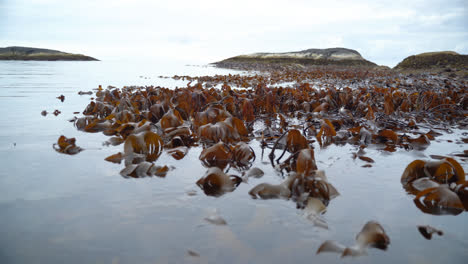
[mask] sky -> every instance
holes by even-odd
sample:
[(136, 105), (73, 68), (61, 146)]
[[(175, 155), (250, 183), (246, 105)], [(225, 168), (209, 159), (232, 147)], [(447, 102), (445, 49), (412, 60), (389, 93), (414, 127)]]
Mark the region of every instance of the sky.
[(236, 0), (232, 1), (212, 0), (114, 0), (110, 1), (90, 0), (71, 1), (61, 0), (0, 0), (0, 47), (13, 46), (25, 46), (55, 49), (68, 52), (86, 54), (103, 60), (139, 58), (144, 59), (169, 59), (196, 64), (205, 64), (242, 54), (261, 52), (278, 52), (297, 51), (312, 48), (322, 48), (343, 47), (357, 50), (363, 57), (380, 65), (394, 66), (407, 56), (430, 51), (450, 50), (468, 55), (468, 1), (448, 0), (403, 1), (397, 0), (388, 1), (368, 0), (347, 1), (283, 0)]

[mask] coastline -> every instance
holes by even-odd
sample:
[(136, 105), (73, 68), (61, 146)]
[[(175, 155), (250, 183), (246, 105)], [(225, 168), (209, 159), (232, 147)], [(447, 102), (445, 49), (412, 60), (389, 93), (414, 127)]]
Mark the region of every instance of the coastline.
[(0, 60), (11, 60), (34, 61), (98, 61), (98, 59), (86, 55), (69, 53), (63, 52), (56, 50), (38, 48), (26, 47), (13, 46), (11, 47), (0, 48)]

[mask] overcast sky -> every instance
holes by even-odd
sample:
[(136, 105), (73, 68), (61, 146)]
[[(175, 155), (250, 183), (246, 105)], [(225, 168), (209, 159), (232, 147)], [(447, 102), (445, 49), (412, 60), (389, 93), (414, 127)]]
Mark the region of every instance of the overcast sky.
[(312, 48), (346, 47), (359, 51), (364, 58), (382, 65), (394, 66), (406, 56), (428, 51), (451, 50), (468, 55), (468, 0), (387, 1), (367, 0), (352, 1), (272, 0), (236, 0), (232, 1), (212, 0), (114, 0), (110, 1), (88, 0), (71, 1), (59, 0), (0, 0), (0, 47), (16, 45), (49, 48), (90, 55), (100, 59), (129, 58), (134, 57), (151, 59), (160, 57), (194, 63), (208, 63), (236, 55), (258, 52), (275, 52), (294, 51)]

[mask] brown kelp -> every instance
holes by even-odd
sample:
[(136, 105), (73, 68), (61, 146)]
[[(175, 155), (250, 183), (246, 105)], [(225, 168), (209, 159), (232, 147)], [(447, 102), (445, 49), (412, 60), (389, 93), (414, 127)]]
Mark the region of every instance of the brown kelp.
[[(274, 182), (265, 181), (252, 187), (248, 193), (252, 199), (289, 199), (316, 227), (329, 228), (324, 213), (339, 194), (334, 177), (328, 180), (325, 168), (316, 162), (317, 148), (326, 148), (331, 145), (351, 144), (356, 150), (352, 157), (368, 168), (380, 161), (364, 154), (370, 147), (388, 154), (397, 151), (422, 151), (432, 144), (443, 131), (467, 127), (468, 92), (466, 81), (459, 79), (445, 79), (434, 76), (401, 76), (387, 71), (321, 68), (303, 69), (280, 67), (261, 73), (247, 75), (173, 76), (174, 80), (187, 80), (187, 86), (171, 89), (155, 86), (96, 89), (92, 100), (74, 123), (78, 130), (91, 133), (101, 132), (110, 138), (104, 144), (116, 146), (123, 145), (122, 151), (105, 158), (106, 161), (121, 164), (124, 160), (120, 173), (124, 178), (170, 177), (174, 168), (160, 163), (159, 156), (167, 154), (178, 161), (186, 158), (191, 149), (198, 148), (200, 165), (206, 168), (205, 175), (195, 175), (193, 181), (206, 195), (218, 197), (239, 190), (240, 184), (248, 184), (249, 178), (261, 178), (265, 173), (253, 165), (257, 158), (263, 160), (264, 151), (278, 179)], [(456, 214), (466, 210), (467, 186), (463, 169), (452, 157), (445, 157), (430, 161), (417, 160), (408, 165), (401, 179), (404, 188), (414, 195), (416, 205), (424, 212), (437, 214), (448, 213)], [(355, 246), (345, 247), (335, 242), (325, 242), (317, 252), (336, 251), (344, 256), (363, 255), (370, 246), (385, 249), (391, 241), (379, 223), (371, 221), (367, 223), (357, 237)], [(263, 153), (256, 153), (252, 145), (258, 143)]]

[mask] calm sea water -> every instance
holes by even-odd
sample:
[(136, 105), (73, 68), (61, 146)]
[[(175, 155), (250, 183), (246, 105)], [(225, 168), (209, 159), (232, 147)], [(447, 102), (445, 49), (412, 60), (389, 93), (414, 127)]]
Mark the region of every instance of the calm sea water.
[[(156, 164), (176, 167), (164, 178), (125, 179), (118, 174), (123, 165), (106, 162), (104, 158), (122, 150), (122, 146), (103, 146), (106, 135), (78, 132), (68, 120), (84, 109), (92, 96), (78, 95), (78, 91), (89, 91), (98, 86), (149, 85), (172, 87), (185, 86), (184, 82), (158, 78), (158, 76), (227, 74), (233, 72), (202, 66), (187, 66), (182, 63), (109, 61), (111, 62), (0, 62), (0, 263), (466, 263), (468, 256), (468, 214), (438, 216), (425, 214), (418, 209), (400, 184), (400, 177), (407, 164), (415, 159), (428, 159), (431, 154), (446, 155), (463, 150), (466, 146), (457, 142), (464, 130), (438, 137), (425, 151), (411, 151), (399, 150), (392, 154), (369, 148), (366, 155), (377, 161), (372, 168), (362, 168), (364, 161), (352, 159), (353, 146), (331, 146), (324, 149), (315, 146), (319, 170), (324, 169), (330, 181), (342, 194), (330, 202), (324, 217), (329, 226), (328, 230), (313, 225), (291, 201), (277, 200), (252, 200), (248, 194), (249, 189), (262, 182), (277, 183), (283, 180), (265, 160), (260, 158), (260, 144), (254, 140), (250, 143), (258, 155), (254, 165), (265, 171), (265, 176), (242, 184), (233, 192), (218, 198), (205, 196), (195, 183), (206, 171), (198, 159), (201, 149), (193, 147), (184, 159), (177, 161), (163, 153)], [(361, 228), (369, 220), (379, 220), (392, 241), (387, 251), (371, 249), (368, 256), (344, 259), (334, 254), (314, 254), (322, 241), (331, 239), (350, 245)], [(60, 135), (77, 138), (77, 144), (86, 150), (74, 156), (59, 154), (51, 148)], [(429, 224), (445, 231), (444, 236), (426, 240), (418, 233), (417, 226)], [(214, 209), (228, 222), (226, 226), (212, 225), (204, 220)], [(41, 116), (42, 109), (52, 113), (56, 109), (61, 111), (60, 115)], [(201, 256), (189, 256), (188, 250), (196, 252)], [(61, 102), (55, 97), (65, 95), (65, 101)], [(196, 191), (197, 195), (189, 196), (186, 191)], [(468, 170), (467, 163), (462, 163), (463, 169)]]

